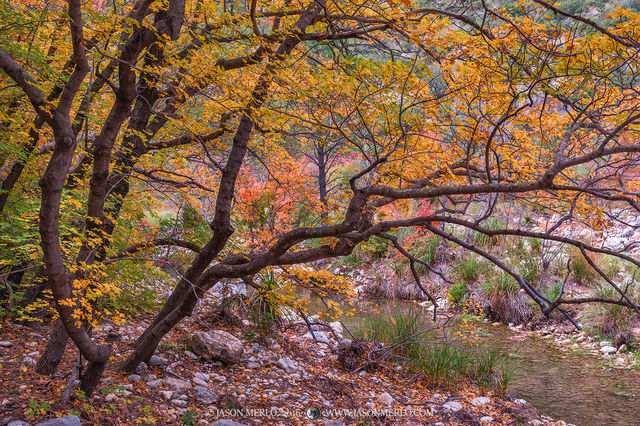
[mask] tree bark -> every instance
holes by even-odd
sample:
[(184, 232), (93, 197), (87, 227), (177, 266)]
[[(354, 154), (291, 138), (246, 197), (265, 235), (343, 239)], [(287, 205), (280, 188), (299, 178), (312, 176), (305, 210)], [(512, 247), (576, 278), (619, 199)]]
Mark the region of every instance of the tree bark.
[(44, 352), (36, 364), (35, 371), (44, 375), (53, 375), (57, 370), (65, 351), (69, 337), (62, 321), (58, 319), (55, 324), (52, 332)]
[(252, 113), (264, 103), (277, 66), (284, 56), (290, 54), (300, 41), (300, 36), (324, 8), (325, 0), (317, 0), (312, 3), (300, 17), (292, 32), (286, 36), (271, 58), (255, 85), (249, 102), (244, 110), (233, 139), (232, 147), (220, 181), (214, 216), (211, 227), (215, 234), (200, 252), (187, 272), (185, 278), (181, 279), (161, 311), (136, 342), (135, 350), (127, 359), (121, 368), (126, 371), (134, 371), (141, 362), (150, 359), (164, 335), (180, 321), (192, 312), (198, 300), (198, 292), (207, 291), (197, 286), (200, 277), (211, 262), (222, 250), (233, 231), (230, 223), (231, 213), (231, 204), (235, 190), (236, 179), (245, 158), (249, 141), (254, 127)]

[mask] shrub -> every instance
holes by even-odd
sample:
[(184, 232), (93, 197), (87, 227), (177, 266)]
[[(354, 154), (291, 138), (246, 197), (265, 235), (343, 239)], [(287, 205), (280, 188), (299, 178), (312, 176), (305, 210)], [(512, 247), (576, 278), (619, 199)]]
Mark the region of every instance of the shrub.
[(548, 299), (552, 302), (553, 302), (559, 298), (562, 288), (562, 284), (556, 281), (550, 286), (546, 286), (542, 287), (542, 295)]
[(573, 277), (576, 283), (582, 285), (587, 285), (595, 283), (597, 278), (597, 273), (591, 266), (586, 259), (578, 249), (570, 248), (569, 253), (571, 258), (570, 269)]
[(453, 302), (457, 304), (461, 304), (465, 300), (467, 296), (469, 291), (466, 282), (458, 282), (453, 284), (450, 288), (448, 292), (450, 298)]
[[(627, 329), (634, 321), (634, 313), (626, 307), (613, 304), (598, 303), (585, 310), (583, 320), (592, 333), (601, 335), (607, 338), (614, 338), (622, 331)], [(620, 299), (620, 295), (617, 291), (607, 284), (602, 284), (595, 289), (594, 296), (600, 298), (604, 298), (617, 300)], [(637, 289), (632, 290), (627, 293), (630, 298), (637, 302), (638, 298)]]
[(477, 257), (475, 256), (466, 256), (454, 264), (453, 270), (456, 277), (466, 283), (476, 282), (482, 274), (488, 270), (488, 265)]
[[(431, 265), (436, 259), (436, 255), (440, 242), (439, 238), (435, 236), (430, 236), (426, 238), (421, 238), (414, 241), (408, 251), (414, 256)], [(417, 262), (415, 266), (418, 273), (424, 274), (429, 270), (426, 266)]]
[(526, 302), (526, 297), (520, 293), (520, 287), (513, 277), (503, 271), (494, 275), (480, 286), (480, 291), (486, 300), (484, 308), (488, 318), (505, 323), (522, 323), (529, 319), (532, 313), (531, 309)]
[(373, 236), (367, 241), (361, 244), (361, 248), (362, 252), (366, 255), (372, 260), (379, 260), (385, 258), (390, 244), (388, 240), (375, 236)]
[(543, 253), (542, 252), (543, 240), (539, 238), (530, 238), (528, 239), (531, 249), (532, 253), (539, 254)]
[(526, 254), (522, 259), (520, 268), (522, 277), (526, 280), (531, 283), (537, 282), (540, 278), (542, 270), (542, 263), (540, 257), (536, 255), (532, 255)]
[[(478, 232), (474, 231), (472, 235), (472, 242), (476, 245), (485, 247), (497, 245), (501, 239), (497, 236), (491, 236)], [(480, 225), (489, 230), (495, 230), (499, 229), (504, 228), (504, 223), (500, 220), (496, 218), (490, 218)]]

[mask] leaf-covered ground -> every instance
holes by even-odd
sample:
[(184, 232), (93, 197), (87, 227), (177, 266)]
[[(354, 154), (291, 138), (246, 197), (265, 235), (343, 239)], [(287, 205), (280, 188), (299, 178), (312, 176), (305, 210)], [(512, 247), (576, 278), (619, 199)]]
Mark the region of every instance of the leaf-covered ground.
[[(0, 348), (0, 424), (22, 418), (33, 424), (44, 419), (69, 414), (81, 415), (84, 424), (114, 425), (149, 424), (208, 424), (227, 417), (244, 424), (423, 424), (509, 424), (537, 419), (548, 423), (552, 420), (538, 415), (535, 409), (522, 401), (484, 393), (474, 385), (462, 384), (456, 391), (433, 387), (427, 381), (396, 365), (388, 364), (373, 373), (354, 373), (343, 370), (329, 348), (304, 337), (305, 330), (292, 328), (270, 340), (268, 347), (258, 344), (247, 337), (246, 329), (225, 327), (230, 332), (243, 340), (246, 362), (230, 366), (204, 362), (186, 349), (191, 331), (222, 328), (202, 315), (190, 319), (183, 327), (170, 333), (157, 352), (159, 365), (151, 366), (137, 377), (120, 373), (116, 368), (129, 351), (144, 322), (132, 322), (120, 327), (107, 326), (95, 331), (98, 337), (114, 344), (115, 355), (96, 394), (88, 399), (75, 392), (64, 410), (56, 409), (55, 403), (63, 394), (74, 360), (75, 353), (70, 344), (58, 373), (53, 377), (42, 377), (25, 364), (25, 357), (36, 358), (44, 349), (48, 327), (36, 331), (11, 324), (3, 324), (0, 340), (12, 342), (12, 346)], [(204, 386), (216, 395), (218, 402), (205, 404), (196, 399), (196, 386)], [(308, 407), (318, 407), (325, 415), (317, 420), (309, 420), (305, 414)], [(283, 359), (291, 362), (291, 370), (286, 372), (276, 364)], [(241, 412), (220, 411), (224, 409), (246, 409), (244, 417)], [(385, 392), (394, 399), (385, 402)]]

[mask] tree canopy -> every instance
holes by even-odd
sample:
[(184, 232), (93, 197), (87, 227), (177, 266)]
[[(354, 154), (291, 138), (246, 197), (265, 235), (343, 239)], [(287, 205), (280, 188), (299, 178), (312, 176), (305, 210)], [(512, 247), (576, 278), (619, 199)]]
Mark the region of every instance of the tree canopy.
[[(154, 270), (173, 282), (171, 295), (139, 340), (123, 368), (130, 371), (151, 356), (163, 336), (194, 309), (199, 299), (218, 282), (239, 278), (265, 292), (265, 285), (256, 275), (269, 271), (290, 284), (270, 296), (295, 298), (294, 286), (307, 287), (321, 295), (337, 292), (349, 297), (354, 290), (345, 279), (302, 266), (311, 262), (349, 255), (355, 247), (375, 237), (385, 239), (410, 261), (412, 273), (421, 289), (436, 304), (415, 269), (431, 263), (409, 253), (395, 234), (401, 228), (418, 229), (483, 256), (513, 277), (546, 315), (570, 305), (598, 301), (640, 310), (623, 285), (592, 262), (593, 254), (608, 254), (640, 267), (629, 254), (558, 233), (558, 228), (576, 222), (600, 232), (612, 224), (637, 229), (638, 165), (640, 14), (617, 8), (600, 23), (542, 0), (524, 1), (505, 7), (480, 1), (455, 1), (440, 5), (422, 1), (317, 0), (249, 1), (177, 0), (12, 2), (0, 1), (2, 90), (0, 94), (1, 263), (4, 286), (11, 293), (27, 288), (33, 300), (52, 300), (63, 328), (91, 365), (83, 377), (83, 389), (92, 392), (111, 352), (91, 339), (90, 326), (103, 315), (118, 315), (99, 301), (120, 290), (116, 282), (134, 282)], [(546, 297), (517, 270), (447, 225), (492, 236), (506, 235), (537, 238), (575, 246), (615, 292), (610, 298)], [(541, 232), (521, 226), (488, 226), (498, 204), (506, 200), (550, 218)], [(160, 246), (173, 253), (163, 257)]]

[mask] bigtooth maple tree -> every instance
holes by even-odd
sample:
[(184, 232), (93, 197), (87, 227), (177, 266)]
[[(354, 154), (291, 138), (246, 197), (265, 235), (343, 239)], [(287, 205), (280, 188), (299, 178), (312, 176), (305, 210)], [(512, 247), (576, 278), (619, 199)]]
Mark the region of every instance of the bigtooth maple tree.
[[(640, 312), (637, 300), (592, 262), (589, 254), (606, 253), (640, 266), (633, 257), (557, 234), (558, 226), (578, 221), (600, 230), (608, 216), (627, 227), (626, 211), (638, 212), (636, 171), (640, 146), (635, 138), (640, 116), (637, 92), (638, 15), (620, 10), (611, 17), (619, 22), (608, 29), (546, 2), (522, 3), (519, 17), (481, 2), (457, 2), (446, 9), (417, 7), (413, 2), (328, 0), (265, 2), (254, 0), (230, 13), (227, 2), (138, 0), (88, 4), (70, 0), (63, 10), (36, 1), (27, 8), (2, 2), (5, 36), (0, 44), (0, 68), (4, 73), (2, 129), (5, 137), (1, 207), (10, 216), (20, 188), (29, 188), (37, 174), (41, 188), (38, 224), (47, 279), (60, 321), (48, 350), (54, 369), (68, 334), (90, 364), (82, 377), (82, 389), (92, 393), (111, 352), (91, 339), (86, 295), (106, 285), (103, 267), (159, 245), (175, 245), (195, 253), (162, 309), (140, 337), (123, 368), (130, 371), (151, 357), (163, 336), (194, 309), (199, 299), (219, 281), (240, 277), (264, 291), (252, 277), (262, 271), (288, 271), (298, 279), (305, 271), (290, 266), (346, 255), (373, 236), (387, 239), (408, 259), (418, 285), (434, 303), (414, 265), (425, 262), (409, 253), (391, 231), (415, 226), (483, 256), (512, 276), (547, 315), (570, 304), (596, 302), (619, 304)], [(551, 301), (503, 260), (441, 226), (454, 225), (492, 236), (509, 235), (539, 238), (576, 246), (617, 293), (616, 298), (561, 298)], [(161, 188), (163, 203), (173, 197), (195, 208), (210, 227), (202, 243), (173, 238), (130, 239), (121, 229), (128, 214), (144, 205), (139, 195), (151, 188)], [(494, 214), (496, 204), (507, 198), (523, 207), (550, 210), (560, 218), (543, 232), (519, 228), (489, 228), (483, 222)], [(337, 146), (334, 160), (344, 178), (331, 195), (318, 189), (319, 157), (308, 163), (309, 150)], [(67, 203), (77, 204), (75, 211), (84, 210), (81, 221), (60, 217)], [(555, 25), (548, 13), (560, 14), (576, 23), (571, 29)], [(17, 141), (8, 134), (25, 135), (25, 141)]]

